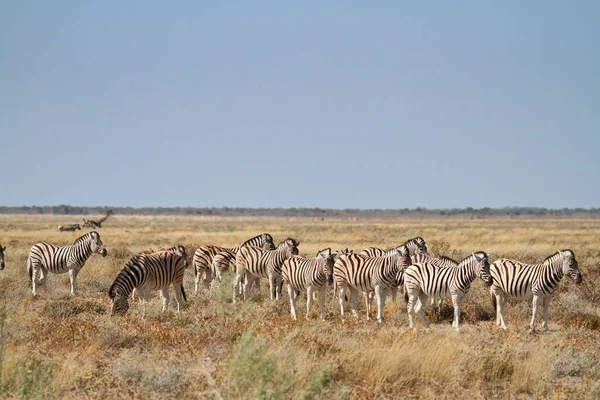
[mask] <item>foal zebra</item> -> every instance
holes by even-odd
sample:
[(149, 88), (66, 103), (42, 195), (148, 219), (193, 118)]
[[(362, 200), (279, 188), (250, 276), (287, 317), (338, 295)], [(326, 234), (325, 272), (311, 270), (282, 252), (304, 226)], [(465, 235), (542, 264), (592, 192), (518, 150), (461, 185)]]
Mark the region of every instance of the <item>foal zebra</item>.
[(232, 248), (228, 248), (211, 245), (205, 245), (201, 246), (195, 251), (192, 264), (194, 268), (195, 282), (195, 293), (197, 293), (201, 276), (204, 276), (204, 288), (209, 289), (213, 273), (211, 268), (213, 259), (217, 254), (224, 253), (231, 253), (234, 257), (242, 246), (253, 246), (262, 247), (268, 249), (274, 249), (275, 247), (272, 236), (268, 232), (249, 239), (240, 246)]
[(57, 228), (59, 232), (81, 230), (80, 224), (73, 224), (69, 225), (62, 225)]
[(265, 250), (261, 248), (252, 246), (244, 246), (238, 252), (236, 256), (236, 273), (233, 284), (233, 301), (235, 304), (238, 285), (242, 285), (244, 300), (247, 300), (248, 290), (251, 285), (262, 277), (269, 278), (270, 292), (271, 300), (279, 300), (281, 285), (281, 267), (284, 261), (294, 255), (298, 254), (297, 246), (301, 243), (291, 237), (281, 242), (275, 250)]
[(49, 272), (58, 274), (62, 273), (69, 272), (70, 284), (70, 294), (74, 295), (76, 277), (92, 253), (97, 253), (105, 257), (107, 254), (99, 235), (95, 230), (77, 238), (73, 244), (62, 247), (42, 242), (33, 245), (30, 251), (27, 261), (27, 271), (32, 283), (32, 294), (36, 296), (36, 281), (38, 270), (40, 273), (40, 281), (44, 289), (46, 289), (46, 280)]
[(454, 306), (454, 317), (452, 326), (459, 331), (459, 323), (461, 299), (467, 293), (471, 284), (478, 275), (488, 286), (492, 284), (492, 280), (487, 254), (483, 252), (476, 252), (461, 261), (456, 267), (439, 267), (435, 261), (427, 261), (414, 264), (406, 269), (404, 281), (405, 291), (408, 298), (407, 308), (410, 328), (414, 328), (414, 318), (413, 311), (417, 314), (425, 328), (429, 331), (429, 326), (425, 320), (421, 310), (422, 306), (428, 297), (436, 299), (451, 298)]
[(325, 291), (325, 284), (332, 284), (333, 278), (333, 266), (337, 252), (331, 253), (331, 248), (327, 248), (318, 252), (316, 257), (310, 259), (297, 255), (291, 257), (284, 261), (282, 268), (282, 281), (286, 284), (290, 300), (291, 313), (295, 321), (297, 317), (295, 306), (296, 297), (302, 289), (307, 291), (307, 305), (306, 318), (308, 320), (313, 291), (319, 291), (319, 311), (321, 316), (323, 316), (323, 307)]
[(179, 312), (183, 300), (187, 300), (183, 286), (183, 279), (187, 263), (187, 256), (184, 246), (177, 246), (171, 249), (154, 253), (141, 253), (132, 257), (118, 274), (109, 290), (109, 296), (112, 302), (111, 315), (125, 315), (129, 307), (128, 297), (134, 289), (138, 292), (142, 304), (148, 303), (150, 291), (155, 290), (160, 290), (163, 305), (162, 309), (163, 313), (168, 307), (169, 303), (169, 285), (174, 285), (177, 308)]
[(501, 325), (502, 329), (507, 330), (502, 312), (506, 298), (525, 300), (533, 299), (533, 310), (530, 325), (531, 331), (535, 331), (535, 319), (539, 302), (543, 299), (543, 317), (542, 330), (547, 331), (548, 312), (551, 299), (563, 275), (567, 275), (574, 283), (578, 284), (582, 282), (582, 277), (578, 267), (578, 263), (573, 252), (567, 248), (548, 257), (540, 264), (528, 264), (508, 259), (498, 259), (490, 267), (493, 283), (490, 288), (490, 293), (494, 307), (497, 313), (496, 324)]
[[(411, 262), (409, 251), (405, 244), (394, 249), (394, 254), (380, 257), (370, 257), (358, 254), (351, 254), (342, 256), (335, 262), (334, 266), (333, 275), (339, 289), (339, 299), (342, 319), (344, 316), (344, 301), (346, 288), (350, 288), (350, 304), (353, 315), (358, 316), (356, 309), (356, 298), (358, 290), (365, 292), (370, 292), (374, 291), (377, 299), (378, 310), (377, 321), (382, 322), (382, 311), (387, 289), (391, 287), (395, 284), (398, 274), (406, 268)], [(370, 301), (367, 301), (367, 319), (369, 319)]]
[(6, 251), (6, 246), (2, 247), (4, 246), (0, 245), (0, 270), (3, 270), (5, 267), (4, 254), (5, 249)]

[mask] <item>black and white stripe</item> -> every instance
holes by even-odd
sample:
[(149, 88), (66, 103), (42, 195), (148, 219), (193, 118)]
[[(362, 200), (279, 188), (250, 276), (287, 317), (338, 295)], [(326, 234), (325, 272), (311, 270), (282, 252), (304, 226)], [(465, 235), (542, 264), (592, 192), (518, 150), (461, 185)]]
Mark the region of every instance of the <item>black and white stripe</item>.
[(472, 282), (479, 276), (487, 285), (491, 285), (492, 280), (488, 260), (488, 255), (483, 252), (476, 252), (462, 260), (456, 267), (439, 267), (435, 261), (428, 261), (416, 263), (406, 269), (404, 279), (405, 291), (408, 298), (407, 310), (409, 315), (409, 326), (414, 329), (414, 311), (427, 330), (429, 327), (422, 314), (421, 307), (426, 303), (427, 297), (437, 299), (451, 298), (454, 306), (454, 317), (452, 326), (459, 330), (459, 322), (461, 299), (468, 291)]
[(265, 250), (275, 250), (276, 247), (271, 238), (263, 238), (262, 245), (259, 240), (258, 243), (254, 245), (250, 240), (244, 243), (239, 247), (223, 251), (214, 256), (212, 262), (212, 268), (213, 278), (218, 282), (222, 281), (223, 272), (235, 268), (235, 261), (237, 253), (240, 248), (248, 245), (260, 247)]
[(102, 243), (99, 233), (92, 231), (82, 236), (75, 240), (74, 244), (65, 246), (58, 246), (42, 242), (33, 245), (30, 251), (27, 261), (27, 271), (32, 283), (32, 294), (36, 296), (36, 281), (39, 271), (40, 275), (40, 281), (44, 289), (46, 289), (46, 280), (49, 272), (57, 274), (69, 272), (70, 284), (70, 294), (74, 295), (76, 277), (92, 253), (97, 253), (105, 257), (107, 252)]
[[(395, 284), (399, 272), (404, 270), (411, 262), (409, 252), (407, 246), (403, 245), (394, 249), (393, 255), (378, 257), (369, 257), (365, 255), (355, 254), (343, 255), (335, 262), (333, 274), (339, 291), (339, 299), (342, 318), (344, 317), (344, 302), (346, 290), (350, 289), (350, 304), (352, 312), (355, 316), (358, 316), (356, 309), (356, 298), (358, 290), (365, 292), (370, 292), (374, 291), (376, 296), (378, 309), (377, 320), (381, 323), (383, 305), (387, 291), (390, 288)], [(369, 317), (370, 301), (367, 301), (367, 320)]]
[(549, 329), (547, 325), (549, 304), (560, 281), (564, 274), (577, 284), (581, 283), (582, 279), (574, 253), (570, 249), (565, 249), (554, 254), (545, 259), (541, 264), (528, 264), (508, 259), (498, 259), (491, 265), (490, 270), (493, 280), (490, 290), (492, 301), (497, 314), (496, 323), (506, 330), (503, 314), (503, 307), (507, 298), (526, 300), (533, 299), (533, 310), (530, 325), (531, 330), (535, 331), (535, 321), (538, 305), (541, 299), (544, 307), (542, 328), (545, 332)]
[(323, 307), (326, 283), (332, 284), (333, 280), (333, 269), (336, 253), (331, 253), (331, 248), (327, 248), (318, 252), (315, 258), (307, 258), (297, 255), (291, 257), (284, 261), (282, 268), (282, 279), (287, 288), (290, 300), (291, 313), (295, 321), (296, 317), (295, 301), (300, 291), (307, 290), (307, 306), (306, 317), (308, 320), (313, 293), (319, 292), (319, 313), (323, 317)]
[(210, 288), (210, 283), (213, 278), (212, 260), (218, 253), (231, 253), (235, 256), (241, 247), (246, 246), (255, 246), (270, 249), (274, 249), (275, 247), (272, 236), (267, 233), (263, 233), (247, 240), (239, 247), (229, 248), (211, 245), (205, 245), (201, 246), (195, 251), (192, 264), (194, 269), (195, 281), (195, 292), (197, 294), (200, 280), (203, 276), (203, 284), (206, 289)]
[(289, 238), (280, 243), (275, 250), (265, 250), (261, 248), (253, 246), (245, 246), (240, 249), (236, 256), (236, 273), (233, 285), (233, 302), (235, 302), (238, 285), (242, 285), (244, 300), (247, 300), (248, 292), (250, 286), (261, 278), (268, 278), (270, 287), (270, 294), (271, 300), (279, 300), (281, 285), (281, 267), (284, 261), (290, 257), (298, 254), (298, 249), (299, 241)]
[(163, 313), (168, 307), (170, 299), (168, 290), (170, 285), (174, 285), (177, 308), (179, 312), (183, 300), (187, 301), (183, 285), (184, 272), (187, 266), (187, 256), (184, 246), (177, 246), (170, 249), (149, 254), (141, 253), (132, 257), (118, 274), (109, 290), (109, 296), (112, 302), (112, 315), (125, 315), (129, 307), (128, 297), (135, 289), (138, 294), (142, 303), (146, 303), (149, 299), (150, 291), (156, 290), (160, 291), (163, 305), (162, 309)]
[(3, 270), (5, 267), (4, 251), (6, 250), (6, 246), (4, 246), (0, 245), (0, 270)]

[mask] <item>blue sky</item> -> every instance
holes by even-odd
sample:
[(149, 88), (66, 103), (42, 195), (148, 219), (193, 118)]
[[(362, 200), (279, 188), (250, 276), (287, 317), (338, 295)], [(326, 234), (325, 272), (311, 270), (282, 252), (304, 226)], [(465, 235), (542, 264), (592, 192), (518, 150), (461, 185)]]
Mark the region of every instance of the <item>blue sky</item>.
[(599, 206), (600, 182), (600, 2), (529, 1), (418, 2), (266, 2), (132, 1), (128, 2), (32, 1), (1, 1), (0, 8), (0, 167), (2, 182), (0, 206), (69, 204), (73, 205), (219, 207), (428, 208), (531, 206), (554, 208)]

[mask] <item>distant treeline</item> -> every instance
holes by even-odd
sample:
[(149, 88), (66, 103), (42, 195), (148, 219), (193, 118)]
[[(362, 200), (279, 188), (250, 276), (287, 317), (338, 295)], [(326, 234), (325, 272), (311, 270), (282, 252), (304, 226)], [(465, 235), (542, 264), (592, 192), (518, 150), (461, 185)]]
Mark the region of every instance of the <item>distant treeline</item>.
[(492, 208), (436, 209), (415, 208), (411, 209), (333, 209), (311, 208), (237, 208), (223, 207), (219, 208), (165, 207), (145, 207), (141, 208), (125, 207), (84, 207), (64, 205), (56, 206), (40, 206), (0, 207), (0, 214), (59, 215), (92, 215), (103, 214), (110, 209), (117, 215), (195, 215), (228, 217), (247, 216), (282, 217), (303, 217), (324, 218), (328, 217), (349, 218), (412, 218), (445, 217), (480, 218), (493, 217), (531, 217), (542, 218), (571, 217), (594, 218), (600, 217), (600, 208), (571, 208), (555, 209), (520, 207)]

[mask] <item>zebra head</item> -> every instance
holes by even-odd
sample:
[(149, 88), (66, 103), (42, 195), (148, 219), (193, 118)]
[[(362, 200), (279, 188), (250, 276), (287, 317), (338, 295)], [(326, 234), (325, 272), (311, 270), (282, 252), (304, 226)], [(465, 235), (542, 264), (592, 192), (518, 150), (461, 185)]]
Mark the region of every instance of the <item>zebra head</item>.
[(297, 246), (301, 243), (300, 242), (292, 238), (288, 238), (283, 241), (277, 246), (277, 249), (284, 248), (290, 249), (289, 250), (291, 255), (298, 255), (299, 253)]
[(489, 255), (487, 253), (480, 251), (472, 253), (472, 256), (479, 267), (479, 277), (488, 287), (492, 285), (493, 281), (490, 271), (490, 267), (488, 259)]
[(579, 284), (582, 282), (582, 277), (581, 273), (578, 268), (578, 263), (573, 252), (568, 249), (559, 251), (559, 256), (562, 257), (563, 263), (563, 274), (569, 277), (574, 283)]
[(112, 297), (111, 317), (112, 316), (118, 315), (120, 316), (124, 316), (127, 312), (129, 308), (129, 304), (127, 298), (127, 296), (123, 296), (119, 294), (118, 294)]
[(107, 250), (103, 247), (103, 244), (100, 238), (100, 234), (94, 231), (90, 233), (91, 237), (91, 241), (90, 244), (92, 251), (97, 253), (103, 256), (105, 258), (107, 254)]
[(186, 267), (187, 269), (188, 260), (187, 253), (185, 247), (181, 245), (178, 245), (173, 248), (172, 249), (173, 253), (178, 256), (182, 258), (185, 262)]
[(399, 268), (399, 270), (404, 271), (407, 267), (411, 265), (412, 263), (410, 255), (410, 250), (407, 245), (402, 245), (400, 246), (399, 246), (394, 249), (400, 256), (397, 261), (397, 265)]
[(0, 245), (0, 270), (3, 270), (5, 267), (4, 254), (5, 249), (6, 251), (6, 246), (4, 246)]
[(421, 237), (416, 237), (411, 239), (404, 243), (404, 245), (408, 250), (410, 255), (421, 254), (428, 254), (428, 251), (425, 240)]
[(322, 250), (317, 253), (317, 258), (322, 259), (322, 264), (324, 274), (326, 279), (326, 283), (329, 285), (333, 285), (333, 268), (337, 252), (331, 253), (331, 248), (327, 248)]
[(263, 245), (262, 246), (263, 249), (268, 250), (275, 250), (276, 248), (275, 243), (274, 245), (273, 239), (271, 235), (267, 233), (265, 233), (261, 235)]

